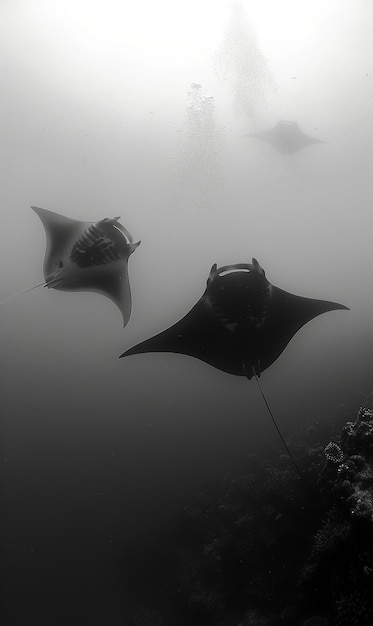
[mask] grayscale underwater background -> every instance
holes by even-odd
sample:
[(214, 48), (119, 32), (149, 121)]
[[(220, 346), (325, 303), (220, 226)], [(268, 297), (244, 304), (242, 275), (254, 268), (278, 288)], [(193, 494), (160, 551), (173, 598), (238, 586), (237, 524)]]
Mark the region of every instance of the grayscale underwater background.
[[(2, 136), (1, 235), (1, 300), (41, 281), (46, 236), (30, 204), (89, 222), (116, 215), (141, 245), (129, 261), (133, 306), (130, 324), (123, 330), (119, 312), (111, 301), (95, 294), (59, 292), (40, 288), (1, 305), (1, 567), (5, 578), (1, 615), (3, 626), (97, 626), (114, 626), (302, 624), (270, 593), (272, 560), (261, 588), (262, 605), (225, 595), (222, 573), (201, 576), (211, 562), (189, 557), (205, 532), (210, 536), (198, 554), (211, 553), (212, 536), (220, 543), (213, 558), (221, 562), (222, 529), (197, 530), (188, 520), (211, 514), (222, 505), (224, 490), (258, 458), (277, 469), (283, 450), (254, 381), (232, 377), (189, 357), (167, 354), (140, 355), (118, 360), (122, 351), (178, 321), (202, 295), (211, 264), (249, 263), (256, 256), (272, 284), (299, 295), (341, 302), (352, 310), (331, 312), (313, 320), (297, 333), (282, 355), (262, 377), (263, 388), (285, 438), (306, 455), (312, 447), (322, 451), (373, 390), (373, 290), (372, 203), (373, 9), (370, 0), (282, 0), (166, 2), (103, 0), (7, 0), (1, 4)], [(297, 121), (304, 132), (325, 141), (289, 156), (244, 135), (268, 129), (282, 119)], [(309, 611), (301, 614), (314, 625), (366, 623)], [(240, 507), (254, 514), (258, 506), (240, 492)], [(253, 561), (237, 578), (255, 579)], [(255, 488), (271, 502), (272, 490), (261, 489), (258, 471)], [(307, 518), (307, 495), (305, 509), (292, 522), (295, 528)], [(272, 529), (265, 548), (268, 559), (275, 541)], [(313, 443), (303, 435), (308, 428), (317, 429)], [(246, 532), (259, 528), (254, 515)], [(229, 534), (230, 515), (223, 530)]]

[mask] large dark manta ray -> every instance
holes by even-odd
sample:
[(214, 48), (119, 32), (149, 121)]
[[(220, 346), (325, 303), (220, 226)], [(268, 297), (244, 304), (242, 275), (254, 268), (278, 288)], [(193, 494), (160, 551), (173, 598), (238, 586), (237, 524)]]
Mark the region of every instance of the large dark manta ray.
[(271, 284), (257, 260), (253, 258), (251, 264), (237, 264), (217, 268), (216, 263), (211, 269), (205, 292), (189, 313), (174, 325), (159, 334), (136, 345), (123, 353), (121, 357), (150, 352), (168, 352), (185, 354), (199, 359), (227, 373), (239, 376), (247, 376), (250, 380), (254, 374), (258, 376), (278, 358), (297, 331), (309, 321), (321, 314), (329, 311), (349, 308), (338, 303), (302, 297), (287, 292)]
[(311, 495), (313, 495), (282, 435), (267, 401), (259, 381), (260, 374), (272, 364), (281, 354), (297, 331), (309, 321), (321, 314), (329, 311), (349, 308), (343, 305), (333, 302), (302, 297), (287, 292), (271, 284), (257, 260), (253, 258), (251, 264), (243, 264), (230, 265), (217, 268), (216, 264), (212, 266), (204, 294), (186, 316), (166, 330), (124, 352), (119, 358), (136, 354), (154, 352), (168, 352), (185, 354), (199, 359), (225, 372), (250, 379), (254, 376), (275, 427), (298, 475)]
[(120, 217), (110, 218), (105, 218), (95, 223), (76, 220), (38, 207), (32, 207), (42, 221), (46, 233), (47, 243), (43, 269), (46, 287), (64, 291), (86, 291), (100, 293), (114, 302), (121, 312), (124, 326), (128, 323), (131, 311), (131, 297), (128, 273), (128, 259), (132, 252), (136, 249), (140, 242), (134, 243), (131, 235), (118, 221)]

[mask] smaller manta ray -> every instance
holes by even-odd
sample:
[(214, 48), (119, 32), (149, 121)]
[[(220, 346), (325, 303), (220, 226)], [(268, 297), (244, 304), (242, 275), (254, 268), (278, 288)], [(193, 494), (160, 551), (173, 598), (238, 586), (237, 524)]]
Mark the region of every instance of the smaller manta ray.
[(289, 121), (279, 121), (272, 129), (260, 133), (246, 134), (245, 137), (250, 137), (262, 140), (270, 144), (280, 152), (291, 155), (312, 144), (326, 143), (323, 141), (309, 136), (301, 130), (297, 122)]
[(121, 312), (124, 326), (128, 323), (131, 311), (131, 297), (128, 273), (128, 258), (141, 242), (134, 243), (131, 235), (118, 221), (120, 217), (110, 218), (105, 218), (95, 223), (80, 221), (37, 207), (32, 207), (42, 221), (46, 233), (47, 243), (43, 269), (45, 280), (45, 287), (63, 291), (86, 291), (100, 293), (114, 302)]
[(204, 294), (186, 316), (168, 329), (124, 352), (121, 357), (142, 353), (155, 352), (169, 352), (185, 354), (199, 359), (229, 374), (249, 377), (258, 376), (278, 358), (297, 331), (309, 321), (321, 314), (332, 310), (347, 309), (344, 305), (332, 302), (307, 298), (291, 294), (271, 284), (257, 260), (253, 257), (252, 264), (242, 264), (230, 265), (218, 268), (216, 264), (212, 266)]

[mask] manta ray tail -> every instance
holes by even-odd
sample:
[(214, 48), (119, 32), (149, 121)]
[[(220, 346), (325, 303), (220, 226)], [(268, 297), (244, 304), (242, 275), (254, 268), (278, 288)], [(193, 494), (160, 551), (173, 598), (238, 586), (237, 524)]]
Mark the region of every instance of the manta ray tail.
[(0, 302), (0, 306), (1, 306), (10, 300), (11, 300), (23, 294), (33, 290), (41, 286), (46, 286), (46, 282), (44, 280), (43, 282), (33, 286), (34, 287), (29, 288), (18, 293), (8, 297), (1, 301)]
[(253, 375), (254, 376), (259, 390), (267, 409), (273, 423), (276, 429), (284, 447), (292, 463), (294, 468), (300, 479), (308, 491), (313, 495), (312, 490), (308, 483), (304, 477), (297, 463), (283, 437), (275, 419), (271, 409), (266, 398), (257, 373), (253, 370), (252, 376), (251, 374), (250, 377), (247, 374), (247, 378), (251, 379)]

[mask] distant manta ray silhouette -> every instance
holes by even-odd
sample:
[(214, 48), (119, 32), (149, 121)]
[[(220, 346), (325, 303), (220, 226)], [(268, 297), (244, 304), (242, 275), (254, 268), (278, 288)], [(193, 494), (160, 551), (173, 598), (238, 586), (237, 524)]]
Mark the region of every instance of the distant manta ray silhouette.
[[(76, 220), (42, 208), (31, 206), (42, 221), (45, 230), (47, 239), (43, 270), (45, 281), (30, 289), (43, 285), (48, 288), (64, 291), (86, 291), (99, 293), (110, 299), (119, 309), (123, 318), (123, 327), (128, 323), (131, 311), (131, 297), (128, 270), (128, 258), (141, 242), (134, 243), (131, 235), (118, 221), (120, 217), (110, 218), (105, 218), (95, 223)], [(10, 297), (15, 297), (31, 290), (29, 289)]]
[(321, 314), (329, 311), (342, 309), (349, 310), (346, 306), (333, 302), (302, 297), (287, 292), (271, 284), (257, 260), (253, 258), (251, 264), (242, 263), (218, 268), (216, 264), (212, 266), (204, 294), (185, 317), (166, 330), (138, 344), (124, 352), (120, 358), (141, 353), (160, 352), (179, 353), (197, 358), (222, 371), (239, 376), (246, 376), (249, 380), (254, 376), (274, 424), (283, 443), (299, 475), (303, 479), (302, 475), (279, 429), (266, 399), (259, 381), (260, 374), (276, 361), (297, 331), (309, 321)]
[(246, 137), (250, 137), (267, 142), (280, 152), (287, 154), (293, 154), (308, 146), (313, 144), (326, 143), (326, 142), (308, 135), (301, 130), (297, 122), (282, 120), (277, 123), (272, 129), (258, 133), (249, 133), (244, 136)]

